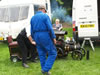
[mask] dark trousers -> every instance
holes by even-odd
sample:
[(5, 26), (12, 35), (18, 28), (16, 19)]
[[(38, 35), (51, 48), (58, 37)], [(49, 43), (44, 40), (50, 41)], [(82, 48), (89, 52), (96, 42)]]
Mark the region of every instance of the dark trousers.
[(36, 55), (35, 54), (36, 50), (36, 46), (31, 44), (31, 43), (28, 38), (19, 34), (17, 38), (17, 41), (21, 51), (22, 57), (22, 63), (26, 63), (28, 54), (32, 55), (30, 57), (33, 61), (35, 59)]

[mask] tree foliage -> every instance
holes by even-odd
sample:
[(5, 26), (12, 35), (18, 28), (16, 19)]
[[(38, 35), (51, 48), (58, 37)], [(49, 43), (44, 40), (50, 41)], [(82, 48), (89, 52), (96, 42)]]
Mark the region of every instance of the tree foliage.
[(67, 9), (67, 11), (71, 17), (72, 13), (72, 1), (74, 0), (55, 0), (59, 2), (58, 3)]
[(62, 5), (65, 3), (60, 0), (55, 0), (57, 1)]
[(71, 14), (73, 13), (70, 13), (71, 9), (70, 5), (69, 7), (65, 7), (64, 5), (65, 3), (61, 1), (63, 0), (51, 0), (51, 6), (52, 18), (52, 22), (54, 22), (56, 18), (60, 19), (61, 22), (71, 22), (72, 21)]

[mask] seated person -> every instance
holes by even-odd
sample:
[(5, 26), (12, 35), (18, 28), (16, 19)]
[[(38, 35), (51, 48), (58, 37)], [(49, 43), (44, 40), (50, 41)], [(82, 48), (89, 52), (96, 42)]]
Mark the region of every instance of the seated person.
[(53, 24), (53, 29), (55, 30), (59, 30), (59, 32), (62, 28), (62, 24), (60, 24), (60, 20), (58, 19), (56, 19), (55, 22), (55, 24)]

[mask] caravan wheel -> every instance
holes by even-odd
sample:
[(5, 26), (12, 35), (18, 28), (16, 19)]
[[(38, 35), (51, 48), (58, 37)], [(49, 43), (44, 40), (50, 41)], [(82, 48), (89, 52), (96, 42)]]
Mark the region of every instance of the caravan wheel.
[(17, 62), (18, 61), (18, 57), (16, 56), (11, 56), (10, 58), (12, 62)]

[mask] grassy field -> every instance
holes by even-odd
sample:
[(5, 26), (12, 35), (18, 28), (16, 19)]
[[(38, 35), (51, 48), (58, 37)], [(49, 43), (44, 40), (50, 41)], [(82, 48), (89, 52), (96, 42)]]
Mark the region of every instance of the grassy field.
[(67, 31), (67, 35), (64, 37), (72, 37), (73, 36), (72, 32), (72, 28), (63, 28), (64, 31)]
[[(52, 71), (51, 69), (52, 75), (100, 75), (100, 49), (99, 51), (100, 47), (100, 46), (95, 46), (95, 50), (97, 51), (93, 52), (91, 48), (92, 47), (88, 47), (88, 46), (84, 48), (90, 50), (90, 59), (88, 60), (87, 61), (85, 56), (81, 61), (73, 60), (71, 56), (70, 55), (70, 54), (66, 57), (62, 59), (56, 59), (55, 64), (53, 66)], [(41, 73), (40, 62), (36, 63), (28, 63), (30, 67), (31, 68), (27, 68), (27, 69), (22, 67), (21, 62), (20, 60), (20, 62), (16, 62), (16, 63), (10, 61), (9, 51), (8, 47), (6, 43), (0, 43), (0, 75), (42, 75)]]
[[(55, 63), (54, 64), (52, 70), (51, 68), (52, 75), (100, 75), (100, 46), (98, 45), (99, 46), (95, 46), (95, 52), (93, 52), (90, 46), (85, 46), (86, 51), (87, 50), (90, 50), (90, 59), (88, 60), (87, 61), (86, 56), (84, 57), (83, 58), (81, 61), (75, 60), (73, 60), (70, 54), (66, 57), (61, 59), (60, 57), (60, 59), (56, 59)], [(16, 63), (10, 61), (9, 49), (8, 48), (7, 43), (0, 42), (0, 75), (42, 75), (41, 73), (41, 69), (39, 60), (38, 59), (38, 63), (33, 63), (29, 62), (28, 65), (31, 67), (29, 68), (23, 68), (21, 62), (20, 60), (20, 62), (16, 62)], [(63, 30), (67, 30), (68, 31), (68, 35), (66, 36), (71, 37), (72, 37), (72, 28), (68, 28)]]

